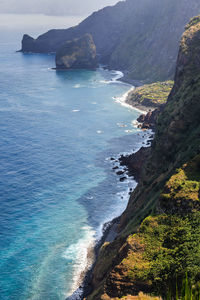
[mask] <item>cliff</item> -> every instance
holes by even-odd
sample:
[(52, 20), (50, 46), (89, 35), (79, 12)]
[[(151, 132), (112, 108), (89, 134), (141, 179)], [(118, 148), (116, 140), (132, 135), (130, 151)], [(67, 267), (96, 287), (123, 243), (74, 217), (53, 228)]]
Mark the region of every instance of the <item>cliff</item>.
[(189, 19), (200, 12), (200, 2), (197, 0), (186, 1), (188, 0), (126, 0), (118, 3), (112, 7), (107, 7), (93, 14), (87, 18), (77, 26), (68, 29), (56, 30), (51, 30), (35, 39), (25, 34), (22, 43), (22, 52), (38, 52), (43, 53), (56, 52), (66, 41), (81, 37), (87, 33), (92, 35), (96, 46), (100, 62), (105, 64), (110, 68), (126, 71), (126, 80), (132, 79), (150, 82), (172, 78), (174, 74), (179, 40), (184, 29), (184, 25), (189, 21)]
[[(141, 293), (160, 296), (164, 299), (199, 299), (200, 293), (200, 173), (200, 58), (200, 17), (195, 17), (188, 24), (181, 40), (177, 63), (174, 87), (163, 110), (159, 115), (156, 126), (155, 138), (144, 163), (141, 165), (139, 184), (131, 195), (127, 208), (121, 217), (118, 236), (113, 242), (104, 244), (101, 248), (99, 256), (93, 272), (93, 291), (87, 298), (88, 300), (131, 299), (141, 299)], [(147, 295), (142, 299), (148, 299)]]
[(56, 68), (59, 69), (93, 69), (97, 68), (96, 48), (91, 35), (87, 34), (82, 37), (68, 41), (61, 46), (58, 50), (56, 54)]

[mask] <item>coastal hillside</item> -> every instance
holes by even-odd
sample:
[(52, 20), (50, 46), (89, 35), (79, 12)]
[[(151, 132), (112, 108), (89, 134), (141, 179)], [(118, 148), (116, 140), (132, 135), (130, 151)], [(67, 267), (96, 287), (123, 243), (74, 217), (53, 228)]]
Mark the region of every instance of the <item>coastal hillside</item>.
[(173, 78), (174, 73), (179, 41), (185, 25), (190, 18), (200, 13), (200, 2), (197, 0), (186, 1), (186, 0), (126, 0), (118, 3), (114, 6), (107, 7), (93, 14), (87, 18), (77, 26), (67, 29), (51, 30), (35, 39), (26, 34), (23, 38), (22, 43), (22, 51), (41, 53), (57, 52), (66, 41), (81, 37), (89, 32), (93, 37), (97, 50), (99, 61), (105, 64), (110, 68), (125, 71), (125, 77), (128, 82), (132, 79), (151, 82)]
[(140, 108), (144, 107), (155, 108), (163, 106), (165, 104), (173, 86), (173, 81), (166, 81), (164, 82), (158, 82), (150, 84), (147, 84), (140, 87), (135, 88), (132, 92), (131, 90), (125, 102), (136, 107)]
[(106, 243), (102, 246), (94, 269), (92, 282), (93, 291), (87, 298), (88, 300), (131, 299), (150, 299), (146, 294), (164, 299), (199, 299), (200, 295), (200, 168), (200, 53), (200, 17), (195, 17), (188, 24), (181, 40), (179, 53), (176, 68), (175, 83), (166, 105), (160, 114), (156, 126), (155, 139), (149, 148), (147, 157), (143, 165), (137, 187), (130, 197), (129, 203), (120, 220), (118, 237), (112, 243)]

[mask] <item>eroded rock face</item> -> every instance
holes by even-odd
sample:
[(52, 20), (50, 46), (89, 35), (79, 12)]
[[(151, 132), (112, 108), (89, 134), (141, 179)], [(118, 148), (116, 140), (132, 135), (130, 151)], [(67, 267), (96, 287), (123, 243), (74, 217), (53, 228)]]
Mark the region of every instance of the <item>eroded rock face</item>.
[(96, 54), (96, 47), (93, 40), (92, 36), (89, 34), (87, 34), (82, 37), (68, 41), (60, 47), (56, 54), (56, 68), (59, 69), (96, 69), (98, 65), (97, 63)]

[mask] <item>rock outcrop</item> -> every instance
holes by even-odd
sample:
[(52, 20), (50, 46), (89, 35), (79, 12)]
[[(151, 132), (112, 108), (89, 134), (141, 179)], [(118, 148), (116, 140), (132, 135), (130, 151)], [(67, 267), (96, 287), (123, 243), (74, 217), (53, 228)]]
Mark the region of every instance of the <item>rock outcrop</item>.
[(156, 126), (158, 118), (163, 108), (164, 107), (161, 107), (152, 111), (151, 110), (146, 114), (141, 114), (137, 120), (140, 124), (139, 123), (138, 128), (145, 129), (152, 129), (154, 130)]
[(139, 291), (159, 296), (165, 299), (184, 299), (188, 298), (199, 299), (200, 293), (200, 247), (200, 125), (200, 17), (195, 17), (188, 25), (181, 41), (176, 70), (175, 83), (173, 89), (163, 110), (159, 115), (156, 126), (155, 138), (148, 152), (146, 160), (141, 166), (139, 184), (131, 196), (127, 208), (121, 217), (118, 237), (111, 243), (107, 243), (102, 246), (93, 274), (93, 292), (86, 298), (89, 300), (120, 299), (124, 297), (139, 297)]
[(127, 0), (121, 1), (112, 7), (107, 7), (99, 11), (94, 13), (77, 26), (68, 29), (56, 30), (51, 30), (35, 39), (32, 40), (25, 35), (22, 42), (22, 51), (44, 53), (55, 52), (68, 40), (80, 37), (87, 33), (92, 34), (99, 56), (100, 62), (107, 64), (109, 68), (125, 71), (127, 80), (133, 79), (151, 82), (172, 78), (174, 74), (178, 48), (178, 43), (185, 25), (191, 17), (200, 13), (200, 4), (199, 0), (163, 0), (162, 2), (159, 0)]
[(89, 34), (87, 34), (82, 37), (68, 41), (60, 47), (56, 53), (56, 68), (59, 69), (96, 69), (98, 65), (97, 63), (96, 52), (96, 47), (93, 40), (92, 36)]
[(120, 165), (129, 167), (128, 168), (129, 174), (134, 177), (136, 181), (140, 181), (139, 180), (141, 177), (141, 171), (144, 164), (149, 155), (150, 148), (148, 147), (141, 147), (139, 151), (130, 155), (125, 156), (123, 155), (119, 158), (120, 164)]

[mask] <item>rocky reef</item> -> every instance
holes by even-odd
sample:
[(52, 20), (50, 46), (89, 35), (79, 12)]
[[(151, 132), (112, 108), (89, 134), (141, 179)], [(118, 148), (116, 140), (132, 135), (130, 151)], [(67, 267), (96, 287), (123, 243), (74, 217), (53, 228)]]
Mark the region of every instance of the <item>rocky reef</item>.
[(96, 52), (96, 47), (93, 40), (92, 36), (89, 34), (87, 34), (82, 37), (68, 41), (59, 48), (56, 53), (56, 68), (59, 69), (96, 69), (98, 65), (97, 63)]
[[(200, 295), (200, 162), (200, 34), (200, 17), (195, 17), (188, 24), (181, 40), (179, 53), (176, 68), (175, 83), (164, 108), (160, 112), (156, 123), (155, 136), (152, 146), (145, 150), (145, 159), (139, 167), (140, 171), (139, 182), (137, 187), (131, 195), (127, 208), (121, 217), (118, 229), (119, 233), (113, 242), (104, 244), (101, 248), (93, 273), (92, 284), (93, 291), (87, 296), (87, 300), (132, 299), (149, 299), (157, 297), (164, 299), (199, 299)], [(129, 163), (136, 164), (132, 157)]]
[(125, 71), (125, 77), (128, 82), (130, 79), (141, 80), (147, 82), (154, 82), (160, 80), (165, 80), (173, 77), (174, 75), (176, 61), (179, 41), (185, 25), (191, 17), (200, 13), (200, 4), (199, 0), (162, 0), (162, 4), (160, 0), (128, 0), (121, 1), (112, 7), (107, 7), (93, 14), (87, 18), (77, 26), (67, 29), (51, 30), (35, 39), (25, 34), (22, 43), (22, 52), (48, 53), (55, 52), (64, 44), (69, 40), (80, 37), (87, 33), (92, 35), (96, 46), (99, 59), (100, 62), (105, 64), (110, 68)]

